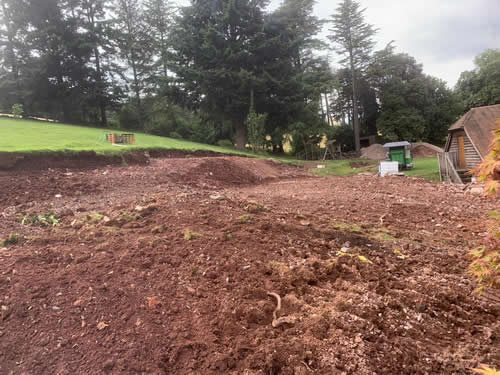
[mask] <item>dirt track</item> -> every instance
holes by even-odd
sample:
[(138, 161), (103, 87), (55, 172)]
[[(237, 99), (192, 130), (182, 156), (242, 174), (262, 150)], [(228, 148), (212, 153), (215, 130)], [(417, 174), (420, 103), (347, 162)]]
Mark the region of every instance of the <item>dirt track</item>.
[[(313, 178), (298, 169), (285, 167), (267, 160), (224, 158), (154, 159), (149, 166), (114, 167), (80, 170), (48, 170), (41, 172), (0, 172), (0, 240), (10, 233), (20, 233), (22, 242), (0, 251), (0, 374), (307, 374), (466, 374), (479, 363), (500, 365), (500, 305), (474, 296), (474, 285), (466, 274), (467, 251), (481, 243), (486, 223), (486, 212), (499, 204), (435, 183), (400, 177), (380, 179), (375, 177)], [(62, 218), (59, 226), (45, 228), (22, 225), (15, 219), (21, 214), (36, 215), (54, 211)], [(280, 315), (290, 323), (271, 327), (276, 301), (266, 293), (277, 292), (283, 300)]]

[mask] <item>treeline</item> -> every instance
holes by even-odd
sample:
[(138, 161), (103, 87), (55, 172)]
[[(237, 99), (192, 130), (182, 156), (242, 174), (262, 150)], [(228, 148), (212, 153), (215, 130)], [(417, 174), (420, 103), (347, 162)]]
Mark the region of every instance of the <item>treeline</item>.
[[(395, 53), (391, 44), (381, 51), (373, 51), (375, 29), (365, 22), (359, 4), (351, 0), (344, 0), (329, 20), (320, 20), (313, 15), (314, 0), (284, 0), (277, 9), (270, 11), (265, 0), (192, 0), (190, 6), (177, 8), (167, 0), (0, 0), (0, 109), (9, 112), (14, 104), (21, 104), (26, 115), (52, 118), (66, 122), (145, 131), (155, 134), (212, 143), (221, 141), (244, 147), (250, 137), (253, 147), (282, 150), (287, 135), (292, 135), (294, 150), (299, 151), (323, 134), (336, 138), (348, 148), (355, 149), (359, 136), (379, 133), (387, 140), (428, 141), (441, 144), (451, 122), (469, 106), (499, 102), (498, 85), (486, 90), (484, 84), (490, 82), (490, 59), (498, 59), (498, 50), (489, 51), (478, 58), (476, 71), (463, 74), (454, 93), (442, 81), (424, 74), (421, 65), (411, 56)], [(330, 49), (345, 58), (337, 66), (324, 57)], [(317, 36), (323, 28), (329, 29), (329, 42), (321, 41)]]

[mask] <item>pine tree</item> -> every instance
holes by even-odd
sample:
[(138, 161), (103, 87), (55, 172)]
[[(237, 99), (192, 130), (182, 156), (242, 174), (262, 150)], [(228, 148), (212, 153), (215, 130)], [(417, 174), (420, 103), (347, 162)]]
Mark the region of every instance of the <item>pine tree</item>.
[(106, 13), (107, 9), (106, 0), (76, 0), (77, 13), (80, 18), (80, 25), (84, 30), (86, 37), (85, 42), (92, 48), (92, 58), (90, 63), (93, 67), (92, 75), (88, 77), (89, 84), (94, 86), (89, 100), (91, 104), (95, 104), (98, 108), (101, 125), (107, 126), (107, 118), (106, 109), (112, 100), (110, 92), (111, 81), (108, 81), (110, 68), (103, 57), (102, 52), (110, 58), (114, 58), (115, 52), (111, 43), (111, 32)]
[(170, 43), (170, 35), (173, 22), (174, 8), (169, 0), (145, 0), (144, 5), (144, 9), (145, 19), (148, 25), (154, 51), (153, 59), (155, 60), (153, 64), (153, 74), (149, 81), (156, 81), (160, 78), (167, 80), (168, 76), (168, 58)]
[(16, 103), (24, 103), (22, 90), (24, 78), (23, 67), (25, 65), (29, 55), (26, 40), (28, 33), (28, 22), (25, 15), (27, 4), (22, 0), (1, 0), (0, 5), (0, 103), (5, 109), (9, 108)]
[[(113, 11), (115, 15), (114, 22), (115, 41), (119, 51), (119, 55), (122, 59), (125, 65), (121, 72), (123, 78), (133, 93), (138, 112), (138, 124), (140, 128), (144, 128), (144, 119), (145, 115), (142, 100), (142, 95), (147, 87), (146, 84), (146, 78), (151, 75), (152, 65), (152, 41), (149, 32), (148, 26), (145, 21), (142, 3), (138, 0), (114, 0), (114, 6)], [(131, 76), (127, 73), (131, 71)]]
[(247, 136), (245, 122), (250, 106), (250, 91), (254, 89), (256, 96), (264, 90), (261, 63), (265, 56), (257, 51), (263, 37), (264, 18), (263, 9), (266, 4), (264, 0), (195, 0), (190, 7), (183, 8), (179, 23), (172, 38), (175, 51), (173, 67), (178, 82), (193, 105), (197, 105), (212, 117), (232, 122), (238, 148), (244, 148), (247, 142)]
[(370, 60), (370, 55), (374, 45), (372, 38), (375, 34), (376, 30), (364, 20), (364, 13), (365, 9), (361, 9), (359, 3), (353, 0), (344, 0), (337, 9), (337, 13), (331, 16), (332, 27), (330, 30), (329, 38), (334, 45), (334, 50), (342, 56), (340, 63), (350, 71), (352, 84), (353, 122), (356, 152), (360, 152), (360, 124), (358, 106), (358, 99), (359, 95), (358, 91), (357, 82), (364, 69), (368, 64)]

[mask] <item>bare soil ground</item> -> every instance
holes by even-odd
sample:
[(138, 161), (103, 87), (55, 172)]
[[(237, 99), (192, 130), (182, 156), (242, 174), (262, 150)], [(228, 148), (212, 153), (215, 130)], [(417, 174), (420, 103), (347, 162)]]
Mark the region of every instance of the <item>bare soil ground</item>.
[[(146, 166), (100, 167), (95, 169), (0, 172), (0, 239), (17, 232), (21, 242), (0, 251), (0, 374), (429, 374), (468, 374), (477, 363), (500, 364), (500, 305), (474, 295), (474, 284), (466, 273), (467, 251), (481, 243), (487, 223), (487, 211), (498, 207), (498, 202), (467, 194), (454, 187), (404, 177), (378, 178), (369, 176), (313, 178), (300, 169), (283, 166), (270, 161), (223, 157), (219, 158), (156, 159)], [(57, 226), (42, 227), (19, 224), (19, 215), (39, 215), (54, 211), (62, 222)], [(269, 292), (281, 295), (280, 323), (276, 328), (272, 324), (277, 301)]]

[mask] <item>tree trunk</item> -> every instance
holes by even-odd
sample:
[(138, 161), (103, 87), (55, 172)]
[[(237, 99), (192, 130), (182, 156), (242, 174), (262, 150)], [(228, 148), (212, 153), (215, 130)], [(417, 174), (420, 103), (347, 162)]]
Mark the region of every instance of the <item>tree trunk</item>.
[(94, 50), (96, 70), (98, 77), (99, 103), (99, 107), (101, 120), (101, 125), (107, 126), (106, 105), (104, 97), (104, 83), (102, 77), (101, 69), (100, 64), (100, 55), (97, 47)]
[(245, 123), (242, 121), (237, 121), (235, 125), (235, 126), (236, 148), (244, 150), (246, 147), (247, 142), (248, 144), (248, 138), (247, 129)]
[(329, 109), (328, 94), (328, 93), (323, 94), (325, 95), (325, 97), (326, 113), (327, 117), (328, 125), (333, 125), (333, 120), (332, 122), (331, 114)]
[(325, 110), (323, 104), (323, 98), (321, 92), (320, 95), (320, 105), (322, 116), (322, 118), (324, 122), (328, 122), (328, 120), (326, 116), (325, 115)]
[(360, 127), (358, 110), (357, 93), (356, 79), (355, 68), (352, 54), (352, 50), (350, 53), (351, 79), (352, 78), (353, 103), (353, 119), (354, 141), (356, 154), (359, 156), (360, 150)]

